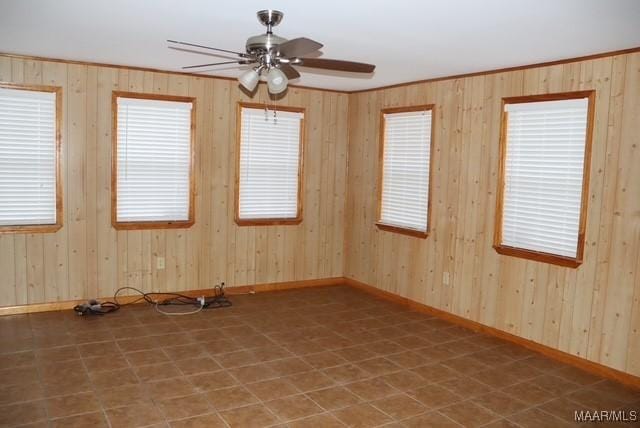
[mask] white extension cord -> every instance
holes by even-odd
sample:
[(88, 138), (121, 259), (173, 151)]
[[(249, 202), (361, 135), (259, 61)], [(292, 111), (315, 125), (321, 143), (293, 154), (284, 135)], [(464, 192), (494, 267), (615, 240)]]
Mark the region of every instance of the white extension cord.
[(160, 309), (160, 306), (158, 302), (155, 303), (155, 307), (156, 311), (164, 315), (173, 316), (190, 315), (198, 313), (202, 311), (205, 305), (206, 300), (204, 296), (201, 296), (197, 298), (197, 300), (200, 304), (200, 306), (195, 310), (187, 312), (167, 312)]

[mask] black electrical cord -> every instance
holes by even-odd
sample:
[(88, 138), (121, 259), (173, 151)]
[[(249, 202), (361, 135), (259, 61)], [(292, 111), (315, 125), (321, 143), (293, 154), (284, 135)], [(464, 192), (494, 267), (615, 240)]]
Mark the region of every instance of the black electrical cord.
[[(127, 286), (117, 289), (114, 295), (113, 302), (109, 301), (101, 303), (95, 300), (91, 300), (87, 303), (75, 306), (74, 311), (81, 315), (102, 315), (117, 311), (120, 307), (144, 301), (155, 306), (159, 312), (170, 315), (184, 315), (198, 312), (203, 309), (208, 308), (212, 309), (232, 306), (231, 301), (224, 295), (224, 283), (214, 286), (214, 295), (209, 297), (193, 297), (178, 293), (149, 292), (145, 292), (134, 287)], [(157, 308), (164, 305), (189, 305), (199, 307), (195, 312), (178, 312), (174, 313), (161, 311)], [(124, 290), (131, 290), (140, 294), (140, 297), (129, 302), (125, 303), (118, 302), (118, 297)], [(162, 300), (156, 299), (163, 296), (171, 296)]]
[(99, 302), (93, 299), (85, 303), (76, 306), (72, 309), (79, 315), (104, 315), (109, 313), (114, 312), (120, 309), (120, 305), (117, 303), (108, 301), (106, 302)]

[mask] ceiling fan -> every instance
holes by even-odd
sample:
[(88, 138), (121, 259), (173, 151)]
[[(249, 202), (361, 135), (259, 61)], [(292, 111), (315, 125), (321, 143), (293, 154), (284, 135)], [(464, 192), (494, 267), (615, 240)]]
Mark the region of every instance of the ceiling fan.
[(273, 33), (273, 28), (282, 21), (284, 14), (276, 10), (262, 10), (257, 13), (258, 20), (267, 27), (266, 33), (250, 37), (246, 43), (246, 53), (217, 48), (174, 40), (166, 40), (175, 47), (182, 46), (205, 49), (238, 56), (236, 60), (181, 67), (185, 69), (194, 69), (231, 64), (250, 65), (257, 64), (249, 70), (240, 75), (238, 79), (241, 85), (251, 92), (255, 89), (260, 79), (261, 74), (266, 74), (269, 93), (278, 94), (286, 90), (288, 84), (288, 80), (300, 77), (299, 73), (293, 66), (299, 66), (340, 71), (362, 73), (370, 73), (374, 71), (375, 65), (363, 63), (323, 58), (303, 57), (319, 50), (323, 45), (313, 40), (303, 37), (288, 40)]

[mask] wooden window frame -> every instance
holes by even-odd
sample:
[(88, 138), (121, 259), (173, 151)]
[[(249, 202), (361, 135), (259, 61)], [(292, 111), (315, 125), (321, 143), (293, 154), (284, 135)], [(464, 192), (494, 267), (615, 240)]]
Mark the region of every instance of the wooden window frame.
[[(589, 188), (593, 133), (595, 110), (595, 90), (578, 91), (502, 98), (501, 125), (499, 155), (498, 187), (496, 201), (496, 211), (493, 248), (500, 254), (510, 256), (571, 268), (576, 268), (581, 265), (583, 261), (589, 193)], [(505, 109), (508, 104), (513, 104), (576, 99), (588, 98), (587, 119), (583, 170), (581, 202), (577, 250), (575, 258), (521, 248), (508, 246), (502, 244), (504, 197), (506, 174), (505, 170), (506, 166), (508, 114)]]
[[(433, 163), (433, 159), (435, 135), (435, 104), (420, 105), (400, 107), (386, 108), (380, 110), (379, 139), (378, 168), (378, 193), (377, 216), (376, 227), (382, 230), (424, 239), (428, 237), (431, 230), (432, 204)], [(427, 192), (427, 220), (426, 231), (423, 231), (386, 224), (381, 222), (382, 208), (384, 160), (385, 128), (385, 114), (431, 111), (431, 132), (429, 152), (429, 182)]]
[(39, 92), (55, 93), (56, 97), (55, 112), (55, 145), (56, 195), (56, 223), (52, 224), (12, 225), (0, 226), (0, 234), (7, 233), (53, 233), (61, 229), (63, 225), (63, 187), (61, 165), (62, 135), (63, 93), (62, 87), (57, 86), (39, 85), (8, 83), (0, 82), (0, 88), (34, 91)]
[[(197, 105), (195, 97), (155, 94), (121, 91), (112, 91), (112, 142), (111, 165), (111, 223), (115, 230), (170, 229), (189, 228), (195, 224), (195, 195), (196, 191), (195, 176), (195, 151), (196, 129), (196, 109)], [(118, 161), (117, 156), (118, 132), (118, 107), (117, 102), (118, 98), (140, 99), (191, 103), (190, 146), (189, 185), (189, 202), (188, 219), (180, 221), (161, 221), (117, 222), (117, 181)]]
[(292, 218), (249, 219), (241, 219), (239, 211), (240, 195), (240, 158), (242, 139), (242, 108), (259, 109), (269, 108), (265, 104), (244, 102), (238, 102), (236, 113), (236, 154), (235, 165), (236, 169), (235, 178), (235, 223), (239, 226), (262, 226), (285, 225), (299, 225), (303, 219), (303, 207), (304, 165), (304, 151), (306, 136), (306, 109), (303, 107), (281, 106), (274, 107), (276, 111), (283, 111), (303, 114), (300, 125), (298, 176), (297, 210), (296, 217)]

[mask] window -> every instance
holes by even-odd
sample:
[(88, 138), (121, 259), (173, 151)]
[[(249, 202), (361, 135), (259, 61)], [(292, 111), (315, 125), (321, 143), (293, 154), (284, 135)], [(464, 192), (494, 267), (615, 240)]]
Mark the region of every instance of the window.
[(62, 187), (59, 167), (61, 104), (61, 88), (54, 87), (0, 84), (0, 232), (54, 232), (62, 227)]
[(415, 107), (386, 109), (381, 111), (381, 129), (379, 189), (379, 219), (377, 226), (382, 229), (425, 238), (429, 230), (429, 210), (432, 130), (432, 106), (417, 106)]
[(112, 165), (112, 224), (118, 229), (169, 228), (190, 227), (194, 222), (193, 145), (195, 129), (195, 102), (194, 98), (113, 92), (114, 118)]
[(238, 112), (239, 128), (238, 132), (239, 146), (236, 187), (237, 198), (236, 211), (236, 223), (240, 225), (296, 224), (302, 221), (301, 193), (304, 125), (304, 110), (290, 107), (278, 107), (276, 111), (266, 109), (262, 105), (240, 103)]
[(574, 93), (511, 98), (504, 99), (496, 233), (494, 245), (499, 253), (567, 266), (576, 267), (582, 262), (586, 217), (594, 95), (592, 91)]

